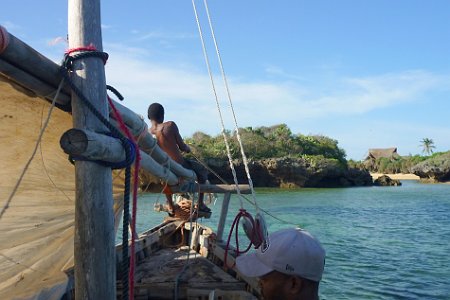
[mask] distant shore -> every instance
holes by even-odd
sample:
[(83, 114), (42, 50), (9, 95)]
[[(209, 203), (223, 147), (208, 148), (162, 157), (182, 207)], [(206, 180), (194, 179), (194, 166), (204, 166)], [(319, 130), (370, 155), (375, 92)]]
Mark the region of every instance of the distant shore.
[(419, 180), (420, 178), (420, 177), (416, 175), (411, 173), (407, 174), (397, 173), (399, 174), (393, 174), (375, 173), (370, 173), (372, 177), (374, 180), (378, 178), (383, 175), (387, 175), (388, 176), (392, 179), (405, 180)]

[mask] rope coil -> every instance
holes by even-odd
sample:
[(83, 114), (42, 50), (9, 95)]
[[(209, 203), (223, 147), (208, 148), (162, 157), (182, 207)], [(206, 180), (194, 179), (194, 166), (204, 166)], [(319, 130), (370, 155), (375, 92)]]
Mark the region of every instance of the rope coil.
[[(261, 245), (263, 238), (262, 233), (261, 235), (261, 230), (258, 230), (258, 227), (253, 218), (245, 209), (240, 209), (234, 220), (230, 230), (225, 248), (224, 259), (224, 267), (230, 268), (227, 263), (228, 253), (230, 246), (231, 237), (234, 230), (235, 230), (236, 254), (238, 256), (245, 253), (249, 251), (253, 244), (256, 249)], [(250, 242), (246, 249), (243, 251), (239, 250), (238, 226), (242, 217), (247, 223), (247, 228), (246, 233), (249, 238)]]

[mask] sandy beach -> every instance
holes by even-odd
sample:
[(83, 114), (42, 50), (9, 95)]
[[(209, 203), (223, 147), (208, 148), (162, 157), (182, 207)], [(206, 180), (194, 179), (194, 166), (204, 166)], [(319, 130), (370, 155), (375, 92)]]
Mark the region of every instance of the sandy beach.
[(405, 180), (419, 180), (420, 178), (420, 177), (414, 174), (401, 174), (403, 173), (396, 174), (392, 174), (374, 173), (370, 173), (372, 177), (374, 180), (383, 175), (387, 175), (388, 176), (392, 179)]

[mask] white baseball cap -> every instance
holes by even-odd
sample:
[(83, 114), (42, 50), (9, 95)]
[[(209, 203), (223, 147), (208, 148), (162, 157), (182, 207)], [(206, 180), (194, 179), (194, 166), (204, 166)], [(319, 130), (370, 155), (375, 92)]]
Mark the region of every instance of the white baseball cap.
[(273, 271), (277, 271), (285, 274), (299, 276), (317, 282), (321, 280), (325, 262), (325, 251), (318, 240), (306, 231), (298, 228), (291, 228), (278, 231), (270, 234), (266, 245), (262, 245), (254, 252), (237, 257), (236, 261), (236, 265), (239, 271), (244, 275), (250, 277), (260, 277)]

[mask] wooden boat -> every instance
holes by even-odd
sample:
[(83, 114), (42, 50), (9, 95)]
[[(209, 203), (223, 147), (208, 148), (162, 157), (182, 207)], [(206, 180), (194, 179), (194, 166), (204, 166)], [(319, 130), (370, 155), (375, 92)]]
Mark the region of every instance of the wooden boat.
[[(116, 253), (106, 251), (95, 260), (91, 254), (97, 251), (103, 251), (115, 236), (114, 226), (100, 226), (100, 220), (79, 217), (76, 222), (76, 195), (74, 167), (58, 144), (64, 144), (60, 137), (70, 138), (70, 133), (83, 137), (83, 152), (96, 157), (98, 150), (92, 143), (93, 138), (100, 145), (105, 139), (110, 147), (122, 148), (112, 137), (103, 137), (87, 130), (70, 131), (73, 125), (70, 110), (71, 92), (68, 86), (62, 84), (59, 66), (7, 32), (5, 28), (0, 27), (0, 136), (2, 144), (0, 151), (0, 195), (2, 200), (0, 220), (0, 299), (66, 299), (97, 298), (90, 295), (75, 295), (74, 280), (82, 279), (87, 283), (86, 291), (109, 289), (109, 285), (101, 281), (102, 277), (110, 281), (115, 278), (117, 263), (117, 291), (108, 292), (111, 299), (126, 294), (120, 274), (127, 271), (122, 269), (124, 248), (120, 245), (116, 247)], [(136, 271), (134, 295), (136, 299), (255, 299), (258, 295), (258, 286), (256, 280), (241, 276), (233, 266), (235, 254), (231, 248), (226, 255), (223, 231), (231, 193), (236, 192), (235, 187), (204, 185), (199, 188), (205, 192), (223, 193), (224, 198), (217, 232), (198, 223), (171, 219), (166, 219), (162, 224), (139, 235), (135, 242)], [(172, 191), (177, 192), (176, 182), (178, 177), (190, 178), (193, 173), (172, 161), (169, 169), (161, 162), (167, 162), (168, 156), (159, 149), (148, 134), (140, 140), (144, 166), (148, 171), (174, 185)], [(91, 201), (85, 214), (90, 214), (90, 207), (100, 216), (110, 210), (117, 229), (123, 206), (121, 201), (123, 180), (118, 171), (113, 177), (114, 203), (108, 208)], [(127, 124), (137, 137), (146, 130), (143, 121), (125, 107), (116, 103)], [(123, 148), (102, 158), (110, 161), (122, 160), (125, 154)], [(80, 245), (79, 233), (90, 235), (87, 243)], [(85, 273), (80, 272), (73, 268), (74, 263), (83, 266)], [(102, 244), (105, 235), (109, 240)], [(77, 226), (86, 227), (82, 232)], [(151, 154), (145, 154), (146, 146)], [(64, 149), (69, 152), (75, 149)]]

